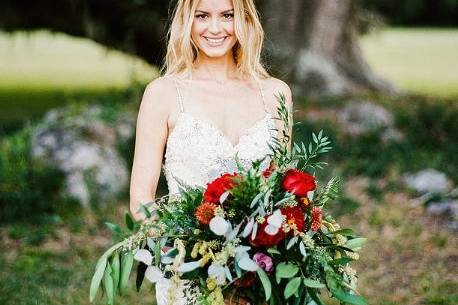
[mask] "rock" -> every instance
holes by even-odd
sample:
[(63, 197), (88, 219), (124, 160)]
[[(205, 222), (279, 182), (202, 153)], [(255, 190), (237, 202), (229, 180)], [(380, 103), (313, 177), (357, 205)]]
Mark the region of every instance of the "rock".
[(454, 230), (458, 230), (458, 200), (444, 200), (446, 201), (432, 202), (428, 203), (427, 210), (430, 213), (434, 215), (441, 216), (445, 217), (447, 219), (444, 223), (447, 228)]
[(428, 204), (427, 211), (431, 213), (431, 214), (440, 215), (445, 215), (450, 216), (456, 218), (458, 215), (458, 201), (454, 201), (451, 200), (447, 201), (432, 202)]
[(96, 105), (83, 108), (67, 107), (49, 111), (41, 123), (37, 125), (32, 134), (32, 157), (44, 159), (48, 163), (56, 166), (66, 173), (66, 190), (68, 194), (79, 199), (83, 206), (88, 207), (92, 199), (99, 201), (103, 203), (115, 199), (121, 191), (125, 190), (128, 185), (129, 174), (126, 164), (116, 150), (116, 145), (119, 140), (123, 141), (129, 137), (133, 136), (135, 118), (131, 113), (132, 119), (128, 119), (129, 112), (109, 123), (102, 118), (103, 107)]
[(383, 107), (370, 101), (352, 101), (347, 104), (338, 115), (338, 120), (342, 126), (345, 133), (354, 136), (360, 136), (374, 131), (381, 130), (382, 132), (382, 139), (386, 141), (389, 140), (398, 140), (402, 138), (402, 134), (394, 127), (394, 119), (392, 113), (387, 110)]
[(433, 193), (443, 193), (448, 192), (451, 188), (451, 184), (449, 180), (445, 174), (435, 169), (429, 168), (430, 169), (425, 169), (416, 173), (411, 174), (407, 174), (403, 176), (403, 180), (405, 184), (416, 192), (420, 194)]

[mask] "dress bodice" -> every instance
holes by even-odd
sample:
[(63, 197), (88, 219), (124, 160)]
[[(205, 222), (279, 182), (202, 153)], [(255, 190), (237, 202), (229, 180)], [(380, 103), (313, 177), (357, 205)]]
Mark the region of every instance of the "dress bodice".
[(243, 133), (240, 137), (238, 142), (234, 145), (220, 129), (210, 122), (196, 117), (184, 111), (182, 96), (180, 92), (178, 80), (172, 78), (178, 94), (178, 101), (181, 109), (174, 128), (167, 139), (163, 168), (167, 182), (170, 195), (179, 193), (179, 183), (192, 186), (204, 186), (209, 182), (226, 172), (232, 173), (237, 171), (236, 157), (244, 168), (250, 167), (252, 161), (264, 159), (261, 164), (261, 169), (268, 168), (271, 158), (267, 155), (271, 152), (269, 145), (276, 132), (274, 120), (268, 110), (260, 82), (257, 79), (266, 115)]

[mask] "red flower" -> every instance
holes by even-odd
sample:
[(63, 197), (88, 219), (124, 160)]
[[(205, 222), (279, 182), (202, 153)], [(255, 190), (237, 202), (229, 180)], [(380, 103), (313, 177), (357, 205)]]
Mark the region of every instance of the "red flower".
[(282, 181), (282, 188), (287, 191), (296, 195), (297, 196), (306, 196), (307, 192), (315, 190), (316, 184), (315, 177), (305, 172), (295, 169), (289, 169), (285, 174)]
[(313, 207), (311, 211), (311, 215), (312, 219), (311, 229), (316, 232), (320, 229), (322, 222), (322, 211), (321, 209), (317, 207)]
[(229, 174), (227, 173), (209, 183), (207, 183), (207, 187), (204, 193), (204, 201), (214, 203), (219, 203), (219, 200), (222, 194), (233, 187), (235, 183), (234, 184), (233, 178), (236, 177), (236, 174)]
[(195, 212), (195, 215), (198, 220), (201, 224), (208, 225), (210, 221), (215, 215), (216, 204), (208, 202), (204, 202), (198, 206)]
[(267, 178), (265, 179), (269, 178), (273, 171), (272, 169), (268, 168), (264, 170), (262, 174), (264, 178)]
[(258, 247), (264, 246), (265, 247), (272, 247), (276, 245), (286, 237), (284, 231), (280, 228), (277, 234), (273, 235), (271, 235), (265, 232), (265, 228), (267, 225), (267, 217), (269, 216), (265, 216), (264, 222), (262, 224), (258, 224), (258, 227), (255, 239), (251, 239), (250, 241), (253, 246)]
[(247, 272), (242, 278), (235, 280), (233, 284), (238, 287), (249, 287), (254, 284), (255, 280), (255, 273), (253, 272)]
[[(293, 225), (291, 224), (295, 224), (297, 229), (299, 232), (303, 232), (305, 224), (305, 219), (304, 221), (305, 215), (303, 210), (298, 204), (297, 206), (291, 207), (286, 207), (281, 209), (282, 214), (286, 216), (286, 220), (288, 224)], [(295, 231), (291, 231), (291, 235), (293, 232)]]

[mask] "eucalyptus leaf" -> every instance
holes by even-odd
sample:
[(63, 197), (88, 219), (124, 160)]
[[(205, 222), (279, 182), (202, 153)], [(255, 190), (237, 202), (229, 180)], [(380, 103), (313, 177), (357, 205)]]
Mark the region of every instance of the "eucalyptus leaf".
[(289, 281), (285, 288), (284, 293), (285, 300), (291, 297), (299, 288), (301, 284), (301, 279), (300, 277), (296, 277), (289, 280)]
[(297, 242), (298, 238), (298, 236), (293, 237), (292, 240), (291, 238), (287, 244), (286, 249), (288, 250)]
[(267, 302), (271, 297), (272, 290), (272, 286), (269, 278), (266, 273), (262, 268), (259, 268), (256, 270), (259, 277), (263, 286), (265, 294), (265, 298)]
[(291, 278), (295, 276), (299, 270), (298, 266), (292, 264), (286, 263), (280, 263), (276, 268), (276, 274), (275, 272), (277, 283), (279, 283), (281, 278)]
[(303, 279), (303, 282), (305, 286), (312, 288), (316, 288), (320, 289), (321, 288), (325, 288), (326, 286), (318, 281), (310, 279)]
[(130, 214), (128, 213), (125, 214), (125, 219), (126, 227), (131, 231), (135, 230), (134, 229), (134, 221)]
[(356, 235), (356, 233), (351, 229), (345, 228), (347, 229), (342, 229), (331, 232), (328, 234), (336, 235), (338, 234), (351, 237), (355, 237)]
[(108, 262), (104, 272), (103, 279), (103, 284), (107, 298), (107, 304), (112, 305), (114, 304), (114, 294), (113, 279), (111, 275), (112, 271), (112, 269), (109, 262)]
[(260, 193), (256, 195), (252, 201), (250, 205), (250, 208), (253, 208), (259, 200), (263, 195), (263, 193)]
[(124, 242), (119, 242), (114, 245), (107, 250), (99, 259), (96, 265), (94, 274), (91, 281), (89, 297), (91, 302), (94, 300), (103, 277), (103, 276), (108, 259), (112, 254), (113, 252), (124, 245)]
[(348, 240), (346, 244), (344, 245), (348, 248), (354, 250), (358, 250), (366, 243), (367, 239), (368, 238), (356, 238)]
[(121, 270), (119, 284), (119, 291), (122, 296), (126, 291), (128, 284), (128, 282), (132, 267), (133, 266), (134, 256), (131, 252), (129, 252), (121, 256)]
[(120, 273), (120, 260), (119, 253), (117, 250), (112, 257), (111, 261), (112, 275), (113, 281), (114, 293), (116, 293), (118, 285), (119, 285)]
[(304, 258), (308, 255), (307, 254), (304, 243), (301, 241), (299, 244), (299, 248), (300, 252)]
[(104, 255), (103, 257), (101, 257), (97, 263), (95, 272), (92, 278), (90, 288), (90, 302), (92, 302), (95, 298), (98, 289), (102, 280), (107, 263), (107, 259)]
[(276, 254), (281, 255), (281, 252), (279, 251), (275, 248), (268, 248), (267, 251), (269, 254)]
[(105, 222), (105, 224), (111, 231), (117, 235), (121, 235), (123, 231), (122, 231), (121, 227), (120, 227), (117, 225), (113, 223), (109, 222)]

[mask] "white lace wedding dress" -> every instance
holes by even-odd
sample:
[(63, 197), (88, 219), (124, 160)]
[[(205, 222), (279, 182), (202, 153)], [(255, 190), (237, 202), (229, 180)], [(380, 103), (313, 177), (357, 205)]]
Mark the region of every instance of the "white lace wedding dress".
[[(237, 144), (233, 145), (224, 133), (208, 121), (203, 120), (185, 112), (182, 94), (181, 95), (179, 80), (171, 77), (177, 90), (180, 113), (175, 126), (167, 140), (163, 167), (170, 195), (179, 193), (178, 181), (183, 182), (187, 185), (204, 186), (209, 182), (226, 172), (232, 173), (237, 171), (235, 159), (236, 155), (244, 167), (251, 167), (251, 162), (265, 157), (270, 151), (268, 144), (276, 133), (274, 120), (267, 107), (260, 80), (256, 79), (258, 84), (262, 101), (266, 115), (242, 134)], [(156, 296), (158, 305), (168, 305), (168, 289), (169, 283), (166, 278), (156, 284)], [(176, 292), (177, 300), (174, 305), (188, 305), (183, 287)], [(266, 158), (261, 165), (263, 170), (269, 166), (270, 159)]]

